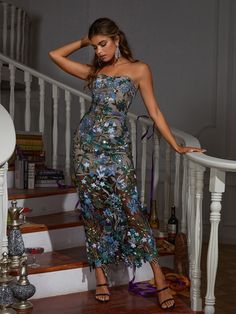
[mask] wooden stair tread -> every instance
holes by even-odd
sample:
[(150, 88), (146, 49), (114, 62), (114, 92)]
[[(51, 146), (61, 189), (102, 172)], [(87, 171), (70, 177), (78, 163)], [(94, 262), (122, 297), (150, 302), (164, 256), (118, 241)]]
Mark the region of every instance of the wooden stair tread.
[(52, 188), (49, 187), (45, 188), (25, 189), (12, 189), (14, 188), (8, 189), (8, 199), (11, 200), (23, 199), (40, 197), (45, 196), (55, 195), (62, 194), (74, 193), (76, 192), (76, 188), (74, 187), (66, 188), (50, 187)]
[[(28, 267), (29, 274), (33, 274), (49, 272), (56, 271), (72, 269), (79, 268), (88, 267), (87, 255), (85, 246), (79, 246), (77, 247), (69, 248), (61, 250), (57, 250), (50, 252), (46, 252), (42, 254), (36, 256), (36, 260), (41, 267), (35, 268)], [(17, 269), (15, 272), (13, 269), (12, 274), (17, 276)], [(159, 256), (163, 256), (167, 254), (160, 253)], [(31, 261), (31, 257), (29, 256), (28, 260)]]
[(82, 221), (79, 219), (79, 215), (78, 211), (72, 210), (74, 211), (67, 211), (51, 214), (39, 216), (35, 216), (29, 217), (27, 218), (28, 222), (28, 223), (21, 225), (21, 232), (24, 233), (37, 232), (41, 231), (72, 227), (79, 226), (83, 225)]
[[(84, 247), (75, 247), (71, 248), (62, 250), (58, 250), (50, 252), (46, 252), (42, 254), (36, 256), (36, 261), (40, 266), (37, 268), (32, 268), (28, 265), (28, 273), (31, 274), (43, 273), (48, 272), (64, 270), (78, 268), (87, 267), (88, 265), (87, 259), (86, 248)], [(17, 271), (12, 270), (12, 275), (17, 275)], [(29, 255), (28, 260), (30, 264), (31, 258)]]
[[(82, 314), (105, 314), (109, 313), (118, 314), (134, 314), (132, 313), (141, 314), (146, 313), (144, 314), (166, 313), (165, 311), (161, 310), (156, 297), (150, 297), (146, 298), (129, 293), (127, 284), (122, 286), (110, 288), (111, 294), (111, 300), (107, 303), (101, 303), (95, 300), (94, 295), (94, 291), (89, 291), (58, 296), (34, 300), (31, 300), (34, 306), (33, 313), (36, 314), (56, 314), (60, 313), (75, 314), (79, 313)], [(171, 313), (191, 314), (195, 313), (185, 303), (182, 298), (175, 296), (176, 307)], [(204, 312), (198, 312), (199, 314)]]

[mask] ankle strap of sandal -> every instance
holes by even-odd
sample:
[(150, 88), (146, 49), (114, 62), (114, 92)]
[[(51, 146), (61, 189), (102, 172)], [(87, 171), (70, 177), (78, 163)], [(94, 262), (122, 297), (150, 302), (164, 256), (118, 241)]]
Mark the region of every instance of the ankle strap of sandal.
[(157, 293), (161, 292), (169, 288), (168, 286), (165, 287), (158, 290), (157, 289)]
[(106, 283), (102, 284), (98, 284), (96, 285), (97, 287), (108, 286), (108, 284)]

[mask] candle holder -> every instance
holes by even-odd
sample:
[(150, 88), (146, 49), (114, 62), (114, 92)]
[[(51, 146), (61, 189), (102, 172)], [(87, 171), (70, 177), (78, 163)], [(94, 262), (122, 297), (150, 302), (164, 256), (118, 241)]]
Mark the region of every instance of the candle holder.
[(9, 285), (9, 284), (14, 278), (11, 276), (9, 276), (10, 261), (6, 252), (4, 252), (2, 258), (0, 262), (0, 309), (1, 309), (0, 313), (9, 314), (13, 314), (17, 313), (11, 308), (9, 308), (14, 301), (13, 291), (12, 290)]
[(9, 231), (8, 234), (8, 244), (9, 256), (11, 260), (11, 268), (19, 268), (20, 260), (21, 256), (24, 254), (25, 250), (24, 244), (22, 236), (20, 229), (20, 226), (22, 223), (19, 218), (23, 210), (23, 208), (19, 207), (17, 207), (17, 201), (13, 201), (11, 202), (12, 206), (8, 210), (9, 219), (8, 226)]
[(19, 279), (16, 284), (12, 286), (12, 288), (14, 296), (18, 301), (11, 306), (15, 309), (20, 310), (24, 310), (28, 309), (33, 308), (33, 304), (27, 300), (34, 295), (36, 290), (34, 285), (30, 284), (29, 279), (28, 281), (27, 261), (27, 257), (25, 256), (21, 258), (20, 267), (20, 274)]

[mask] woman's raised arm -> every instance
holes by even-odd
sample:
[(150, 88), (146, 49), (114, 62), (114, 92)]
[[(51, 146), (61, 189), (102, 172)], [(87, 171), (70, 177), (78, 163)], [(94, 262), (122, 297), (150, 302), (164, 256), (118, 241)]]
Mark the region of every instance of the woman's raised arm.
[(68, 57), (69, 55), (77, 50), (90, 45), (90, 41), (89, 41), (88, 37), (85, 37), (81, 39), (65, 45), (61, 47), (51, 51), (49, 53), (50, 58), (61, 68), (68, 73), (75, 76), (85, 80), (88, 76), (91, 70), (91, 66), (86, 64), (83, 64), (79, 62), (70, 60)]

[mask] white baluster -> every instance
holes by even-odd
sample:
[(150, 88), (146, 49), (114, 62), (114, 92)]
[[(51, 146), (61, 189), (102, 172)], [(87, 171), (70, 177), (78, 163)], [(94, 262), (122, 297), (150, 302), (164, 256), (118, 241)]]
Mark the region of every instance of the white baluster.
[(58, 96), (59, 98), (58, 87), (55, 85), (53, 85), (53, 168), (56, 169), (57, 167), (57, 156), (58, 138)]
[(82, 97), (79, 98), (80, 106), (80, 118), (82, 119), (85, 113), (85, 99)]
[(71, 183), (70, 168), (70, 153), (71, 135), (70, 127), (71, 109), (71, 95), (69, 91), (65, 91), (66, 112), (66, 123), (65, 142), (66, 153), (65, 168), (65, 174), (66, 184), (70, 184)]
[(182, 191), (182, 208), (181, 223), (181, 227), (180, 229), (182, 233), (186, 234), (187, 232), (187, 224), (186, 220), (187, 214), (187, 210), (188, 202), (187, 204), (188, 192), (188, 165), (187, 158), (184, 154), (182, 161), (183, 159), (183, 172)]
[(176, 152), (175, 155), (175, 171), (174, 188), (174, 204), (177, 210), (179, 207), (179, 203), (180, 185), (180, 154)]
[(132, 118), (129, 119), (129, 120), (131, 128), (131, 141), (132, 149), (132, 153), (134, 168), (136, 168), (136, 159), (137, 153), (136, 148), (137, 150), (136, 146), (137, 134), (136, 123), (134, 119)]
[(191, 287), (191, 309), (194, 311), (202, 311), (202, 300), (200, 292), (201, 280), (201, 266), (200, 268), (201, 261), (202, 239), (202, 201), (203, 197), (204, 177), (205, 168), (197, 164), (195, 170), (196, 186), (195, 199), (196, 205), (195, 226), (195, 230), (193, 248), (194, 251), (193, 258), (194, 256), (192, 272)]
[(15, 36), (15, 15), (16, 7), (13, 5), (11, 5), (11, 21), (10, 38), (10, 57), (13, 58), (14, 58)]
[(19, 61), (20, 61), (20, 50), (21, 38), (22, 30), (21, 23), (22, 9), (18, 8), (17, 11), (17, 28), (16, 26), (17, 32), (16, 49), (16, 60)]
[(3, 38), (2, 36), (3, 40), (3, 54), (7, 55), (7, 21), (8, 13), (7, 15), (8, 11), (8, 4), (4, 2), (2, 3), (3, 9)]
[(154, 129), (153, 140), (153, 161), (153, 193), (152, 198), (153, 200), (157, 200), (158, 187), (159, 177), (159, 164), (160, 148), (158, 135), (156, 131)]
[(221, 217), (221, 205), (222, 195), (225, 190), (225, 172), (214, 168), (212, 168), (210, 174), (210, 180), (209, 189), (211, 193), (210, 218), (211, 228), (207, 259), (207, 291), (205, 299), (205, 314), (215, 314), (215, 297), (214, 293), (215, 285), (216, 273), (218, 265), (218, 228)]
[(170, 146), (167, 142), (166, 144), (165, 159), (165, 172), (164, 191), (164, 229), (167, 230), (167, 226), (170, 212), (170, 198), (171, 180), (171, 153)]
[(8, 210), (7, 206), (8, 202), (7, 180), (7, 174), (8, 164), (6, 163), (1, 167), (0, 168), (0, 218), (1, 216), (0, 223), (0, 238), (1, 236), (0, 242), (1, 240), (0, 254), (2, 255), (3, 252), (7, 252), (8, 250), (7, 230), (7, 214)]
[(21, 34), (22, 32), (21, 48), (21, 61), (22, 63), (26, 63), (25, 52), (25, 42), (26, 26), (26, 14), (24, 10), (22, 14), (23, 15), (22, 18), (22, 30)]
[(189, 161), (189, 192), (188, 211), (187, 215), (188, 227), (188, 243), (189, 263), (189, 275), (191, 280), (192, 278), (193, 263), (194, 257), (194, 245), (195, 225), (195, 218), (196, 214), (195, 209), (196, 209), (195, 204), (195, 181), (196, 183), (195, 176), (196, 176), (195, 169), (195, 164), (191, 161)]
[(44, 133), (44, 121), (45, 123), (44, 116), (44, 112), (45, 96), (45, 83), (43, 79), (39, 78), (38, 81), (40, 89), (39, 91), (40, 103), (39, 121), (39, 131), (43, 133)]
[[(145, 136), (142, 140), (142, 148), (141, 165), (141, 185), (140, 200), (143, 205), (145, 202), (145, 195), (146, 177), (146, 172), (147, 154), (147, 137)], [(142, 134), (145, 134), (147, 130), (147, 126), (143, 124), (142, 125)]]
[(11, 64), (9, 64), (10, 76), (10, 96), (9, 111), (12, 119), (14, 122), (15, 105), (15, 66)]
[(32, 76), (28, 71), (24, 72), (25, 90), (26, 101), (25, 110), (25, 131), (30, 131), (31, 113), (30, 107), (31, 89)]

